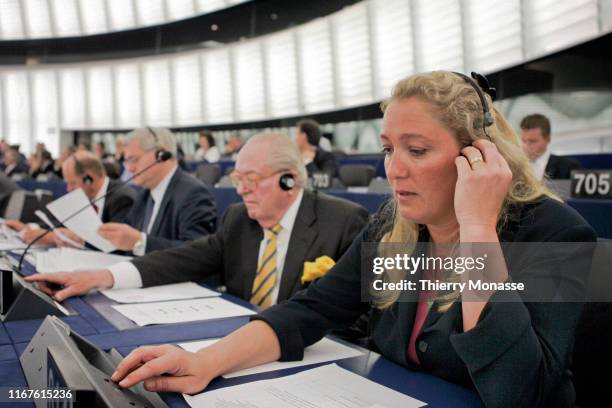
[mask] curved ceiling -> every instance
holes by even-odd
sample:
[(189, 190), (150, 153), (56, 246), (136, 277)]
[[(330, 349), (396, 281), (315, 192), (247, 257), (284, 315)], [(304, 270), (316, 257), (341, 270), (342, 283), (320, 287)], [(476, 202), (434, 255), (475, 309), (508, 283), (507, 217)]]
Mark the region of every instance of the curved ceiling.
[(150, 26), (164, 24), (209, 13), (251, 0), (82, 0), (0, 0), (0, 40), (20, 40), (86, 36), (140, 28)]

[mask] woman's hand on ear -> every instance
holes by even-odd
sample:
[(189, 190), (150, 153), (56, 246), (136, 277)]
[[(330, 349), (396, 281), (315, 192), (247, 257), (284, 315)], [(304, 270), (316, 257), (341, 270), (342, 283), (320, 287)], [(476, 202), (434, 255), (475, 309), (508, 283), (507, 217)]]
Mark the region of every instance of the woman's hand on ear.
[(469, 146), (461, 150), (461, 155), (455, 159), (458, 176), (455, 190), (454, 203), (456, 216), (461, 230), (470, 229), (490, 232), (495, 231), (499, 215), (503, 202), (512, 182), (512, 173), (508, 164), (499, 152), (493, 143), (483, 139), (479, 139)]

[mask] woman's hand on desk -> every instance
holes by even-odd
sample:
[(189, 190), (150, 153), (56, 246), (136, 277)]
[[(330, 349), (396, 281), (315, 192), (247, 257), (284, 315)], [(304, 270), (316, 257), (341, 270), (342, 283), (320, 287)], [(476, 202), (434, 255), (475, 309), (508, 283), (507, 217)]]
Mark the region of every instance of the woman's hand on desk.
[(58, 301), (62, 301), (69, 297), (86, 294), (93, 289), (105, 289), (110, 288), (114, 285), (114, 280), (110, 271), (105, 269), (91, 272), (62, 272), (32, 275), (25, 278), (27, 282), (36, 282), (41, 290), (51, 296)]
[(150, 391), (163, 392), (169, 391), (193, 394), (202, 391), (215, 376), (211, 374), (210, 363), (206, 358), (208, 354), (192, 353), (171, 345), (164, 345), (160, 346), (149, 346), (141, 347), (131, 352), (117, 367), (111, 379), (119, 383), (121, 387), (128, 388), (140, 382), (144, 382), (144, 388)]
[(279, 341), (273, 329), (266, 323), (262, 321), (253, 321), (244, 326), (222, 339), (209, 346), (192, 353), (170, 345), (140, 347), (132, 352), (117, 366), (116, 371), (111, 378), (124, 388), (128, 388), (140, 382), (144, 382), (145, 388), (150, 391), (163, 392), (168, 391), (192, 394), (202, 391), (214, 377), (231, 372), (278, 360), (281, 354)]

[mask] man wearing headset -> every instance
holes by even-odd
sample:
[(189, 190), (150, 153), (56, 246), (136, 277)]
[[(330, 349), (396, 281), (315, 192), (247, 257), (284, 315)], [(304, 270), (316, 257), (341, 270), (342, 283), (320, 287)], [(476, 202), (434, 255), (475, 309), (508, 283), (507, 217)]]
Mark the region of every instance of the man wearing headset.
[[(216, 233), (176, 248), (155, 252), (108, 269), (94, 272), (79, 272), (36, 275), (27, 279), (42, 283), (41, 288), (59, 300), (85, 293), (94, 288), (121, 288), (160, 285), (179, 281), (200, 280), (208, 276), (219, 274), (228, 292), (263, 308), (284, 300), (305, 286), (301, 279), (304, 269), (304, 263), (325, 255), (337, 261), (349, 246), (353, 239), (369, 220), (365, 209), (351, 202), (303, 189), (307, 175), (299, 151), (286, 135), (263, 133), (250, 138), (239, 153), (232, 179), (243, 202), (231, 205), (224, 214), (222, 224)], [(43, 282), (62, 284), (63, 288), (55, 292)]]
[(142, 187), (124, 223), (109, 223), (102, 225), (98, 231), (100, 235), (113, 243), (119, 250), (130, 251), (135, 255), (140, 256), (153, 251), (182, 245), (186, 241), (193, 240), (214, 232), (216, 225), (216, 209), (213, 195), (203, 183), (178, 168), (176, 156), (177, 148), (175, 136), (167, 129), (146, 127), (133, 130), (125, 136), (124, 164), (129, 172), (135, 176), (132, 181), (135, 185)]
[[(97, 200), (92, 205), (97, 215), (103, 223), (114, 222), (123, 222), (131, 208), (136, 194), (132, 189), (126, 186), (122, 187), (120, 182), (109, 179), (102, 163), (93, 153), (86, 151), (79, 151), (67, 158), (62, 165), (62, 172), (68, 193), (81, 187), (90, 201)], [(7, 225), (16, 230), (22, 232), (23, 240), (28, 243), (44, 232), (38, 227), (27, 226), (17, 220), (6, 220)], [(62, 242), (55, 237), (55, 233), (50, 233), (42, 239), (42, 244), (51, 245)], [(77, 236), (64, 230), (65, 234), (76, 240), (80, 240)], [(100, 198), (108, 194), (108, 196)]]

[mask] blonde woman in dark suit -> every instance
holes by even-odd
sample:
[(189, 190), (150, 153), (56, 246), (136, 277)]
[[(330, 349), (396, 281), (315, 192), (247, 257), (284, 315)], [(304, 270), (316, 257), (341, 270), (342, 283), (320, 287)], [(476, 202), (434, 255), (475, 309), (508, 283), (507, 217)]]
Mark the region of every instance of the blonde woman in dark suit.
[(570, 252), (555, 258), (549, 253), (535, 250), (524, 254), (520, 261), (504, 259), (500, 249), (501, 242), (586, 242), (595, 240), (594, 232), (579, 215), (556, 199), (535, 177), (512, 129), (485, 92), (491, 92), (483, 77), (477, 81), (453, 72), (433, 72), (414, 75), (399, 82), (383, 107), (384, 116), (381, 140), (384, 147), (386, 172), (394, 192), (394, 199), (356, 240), (340, 262), (321, 279), (285, 303), (264, 311), (250, 323), (210, 347), (189, 354), (172, 346), (142, 347), (131, 353), (118, 367), (113, 379), (125, 388), (142, 381), (149, 390), (195, 393), (205, 388), (213, 378), (228, 372), (276, 360), (294, 360), (302, 358), (304, 348), (316, 342), (330, 330), (348, 325), (362, 313), (371, 308), (371, 343), (385, 356), (403, 365), (422, 370), (475, 390), (487, 406), (573, 406), (574, 393), (568, 368), (575, 327), (581, 311), (581, 303), (536, 303), (524, 301), (520, 292), (499, 290), (480, 293), (480, 300), (468, 299), (466, 292), (413, 294), (413, 302), (402, 302), (397, 291), (381, 292), (369, 302), (362, 302), (361, 248), (363, 243), (372, 242), (382, 248), (386, 242), (448, 244), (485, 243), (499, 250), (489, 278), (496, 284), (512, 283), (513, 278), (521, 279), (527, 287), (548, 276), (545, 266), (555, 260), (555, 278), (562, 284), (569, 283), (579, 291), (585, 287), (587, 269)]

